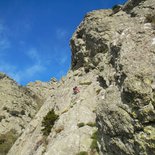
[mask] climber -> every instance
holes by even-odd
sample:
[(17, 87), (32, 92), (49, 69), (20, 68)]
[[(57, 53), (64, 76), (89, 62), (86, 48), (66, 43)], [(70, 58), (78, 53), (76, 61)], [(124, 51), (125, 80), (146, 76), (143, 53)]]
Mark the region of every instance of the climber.
[(73, 93), (76, 94), (80, 92), (79, 88), (76, 86), (73, 88)]

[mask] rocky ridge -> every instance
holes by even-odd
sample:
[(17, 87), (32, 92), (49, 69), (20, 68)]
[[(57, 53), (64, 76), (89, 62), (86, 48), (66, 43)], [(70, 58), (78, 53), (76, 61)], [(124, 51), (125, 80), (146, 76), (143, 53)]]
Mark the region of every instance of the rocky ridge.
[[(8, 153), (8, 155), (81, 155), (96, 155), (100, 154), (107, 155), (155, 155), (155, 63), (155, 1), (151, 0), (129, 0), (125, 5), (113, 8), (113, 10), (99, 10), (88, 13), (74, 34), (71, 40), (72, 58), (72, 67), (66, 77), (62, 78), (59, 82), (54, 79), (47, 83), (38, 82), (29, 84), (26, 89), (28, 89), (35, 94), (43, 99), (43, 104), (33, 119), (29, 120), (22, 134), (16, 141)], [(52, 119), (55, 115), (59, 116), (56, 120), (52, 122), (52, 126), (46, 135), (42, 131), (46, 129), (43, 125), (43, 122), (48, 123), (48, 118)], [(72, 88), (77, 85), (81, 92), (75, 95)], [(56, 114), (48, 115), (53, 110)]]
[[(91, 149), (92, 140), (91, 136), (97, 131), (96, 123), (95, 118), (96, 120), (96, 116), (95, 112), (97, 107), (96, 103), (97, 97), (93, 95), (97, 93), (95, 92), (101, 91), (98, 81), (98, 86), (96, 83), (96, 79), (93, 73), (87, 74), (83, 71), (79, 71), (75, 72), (70, 71), (66, 77), (61, 80), (61, 82), (54, 82), (56, 86), (53, 92), (47, 99), (35, 117), (30, 123), (25, 131), (22, 135), (16, 142), (8, 154), (16, 153), (16, 155), (20, 154), (24, 155), (29, 154), (76, 154), (82, 151), (86, 151), (96, 153), (96, 150)], [(55, 112), (58, 116), (59, 114), (59, 119), (57, 120), (48, 136), (44, 136), (42, 132), (42, 122), (43, 118), (47, 115), (48, 111), (52, 110), (53, 108)], [(76, 84), (79, 85), (80, 90), (82, 93), (75, 95), (72, 89)]]
[[(85, 19), (81, 24), (76, 33), (74, 34), (72, 43), (73, 49), (80, 49), (75, 52), (73, 56), (77, 58), (72, 60), (73, 65), (73, 69), (83, 66), (88, 72), (92, 69), (95, 69), (99, 71), (98, 73), (101, 80), (102, 85), (105, 90), (105, 96), (104, 100), (100, 100), (100, 105), (98, 108), (97, 117), (97, 121), (99, 125), (100, 137), (103, 154), (111, 154), (116, 155), (119, 151), (119, 154), (155, 154), (154, 141), (154, 120), (155, 112), (154, 108), (155, 104), (154, 97), (155, 71), (154, 38), (154, 11), (155, 5), (154, 1), (147, 0), (145, 1), (135, 1), (129, 1), (116, 13), (111, 12), (111, 10), (103, 11), (102, 10), (93, 12), (87, 15)], [(137, 4), (133, 6), (134, 2)]]
[(2, 73), (0, 73), (0, 154), (6, 154), (6, 153), (13, 143), (22, 133), (33, 117), (34, 117), (41, 106), (43, 102), (43, 99), (38, 96), (28, 88), (23, 87), (18, 85), (14, 80), (10, 78), (6, 75)]

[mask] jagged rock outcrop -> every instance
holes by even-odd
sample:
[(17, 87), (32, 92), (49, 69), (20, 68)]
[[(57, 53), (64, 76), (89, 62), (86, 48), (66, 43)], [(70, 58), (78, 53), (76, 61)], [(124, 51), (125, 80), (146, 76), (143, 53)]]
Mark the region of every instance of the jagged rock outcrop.
[(2, 73), (0, 73), (0, 155), (5, 155), (11, 146), (19, 136), (24, 130), (31, 120), (36, 114), (42, 104), (42, 99), (34, 93), (27, 88), (20, 86), (13, 80), (6, 75)]
[(104, 91), (105, 89), (105, 95), (104, 99), (99, 98), (100, 106), (98, 107), (97, 120), (99, 126), (101, 150), (103, 154), (112, 155), (120, 154), (125, 155), (138, 155), (155, 154), (155, 108), (155, 50), (155, 40), (154, 35), (155, 31), (154, 28), (155, 2), (152, 0), (140, 0), (142, 1), (131, 0), (124, 5), (121, 10), (116, 13), (111, 12), (111, 10), (101, 10), (93, 12), (87, 15), (74, 35), (71, 43), (74, 50), (72, 62), (73, 68), (74, 69), (84, 66), (87, 72), (93, 69), (97, 69)]
[(100, 97), (100, 105), (98, 108), (98, 115), (97, 119), (99, 126), (101, 145), (103, 154), (112, 155), (120, 154), (124, 155), (155, 154), (155, 135), (154, 137), (155, 129), (155, 90), (154, 86), (155, 82), (155, 43), (154, 32), (155, 34), (154, 26), (155, 2), (151, 0), (136, 1), (132, 0), (127, 2), (117, 14), (111, 13), (111, 10), (101, 10), (93, 12), (87, 15), (74, 35), (71, 43), (74, 50), (72, 62), (74, 69), (84, 66), (87, 72), (93, 69), (97, 69), (103, 87), (105, 91), (105, 96), (103, 100)]
[[(47, 83), (38, 82), (29, 84), (27, 87), (34, 93), (43, 97), (44, 103), (36, 115), (27, 126), (23, 133), (15, 143), (7, 155), (81, 155), (79, 154), (96, 155), (98, 154), (103, 155), (151, 155), (155, 154), (155, 35), (155, 1), (151, 0), (129, 0), (125, 5), (119, 6), (117, 10), (99, 10), (88, 13), (74, 34), (71, 40), (72, 56), (72, 66), (66, 77), (62, 78), (61, 81), (52, 80)], [(81, 92), (75, 95), (72, 88), (77, 85)]]
[[(31, 122), (27, 128), (24, 133), (16, 142), (8, 154), (25, 155), (35, 154), (39, 155), (44, 154), (49, 155), (53, 154), (57, 155), (57, 154), (61, 155), (73, 154), (77, 154), (83, 151), (90, 152), (97, 155), (96, 148), (97, 141), (91, 136), (96, 133), (97, 129), (95, 120), (96, 116), (95, 112), (97, 107), (96, 101), (98, 96), (94, 95), (100, 91), (101, 91), (101, 86), (100, 88), (99, 83), (100, 82), (96, 83), (96, 78), (93, 73), (87, 74), (83, 71), (79, 71), (75, 72), (70, 71), (66, 77), (61, 80), (61, 82), (57, 83), (53, 92), (47, 99), (44, 104), (39, 111), (36, 116)], [(55, 123), (49, 135), (43, 135), (42, 128), (43, 130), (42, 121), (51, 109), (54, 109), (55, 113), (60, 117), (58, 119)], [(81, 93), (74, 95), (72, 88), (76, 85), (78, 85)], [(94, 147), (92, 143), (94, 139)]]
[(45, 100), (50, 96), (51, 96), (52, 93), (55, 88), (56, 88), (57, 84), (57, 80), (54, 78), (52, 78), (49, 82), (45, 82), (37, 81), (28, 83), (26, 87), (29, 89), (43, 100)]

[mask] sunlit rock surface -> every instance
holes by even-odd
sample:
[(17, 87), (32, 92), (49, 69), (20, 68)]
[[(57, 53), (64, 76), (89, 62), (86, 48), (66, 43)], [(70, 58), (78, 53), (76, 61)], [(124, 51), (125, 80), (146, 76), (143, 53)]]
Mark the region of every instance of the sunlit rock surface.
[[(70, 42), (72, 51), (72, 66), (66, 77), (63, 77), (59, 82), (54, 79), (46, 83), (38, 81), (34, 83), (30, 83), (26, 88), (42, 99), (43, 103), (36, 115), (32, 107), (28, 110), (36, 116), (29, 120), (22, 131), (20, 136), (9, 151), (8, 155), (77, 155), (81, 153), (91, 155), (151, 155), (155, 154), (155, 67), (155, 1), (151, 0), (130, 0), (123, 6), (116, 6), (111, 10), (99, 10), (88, 13), (75, 32)], [(44, 128), (43, 122), (52, 108), (59, 117), (53, 124), (47, 135), (43, 135), (43, 130), (49, 127)], [(76, 85), (81, 92), (74, 94), (73, 89)]]

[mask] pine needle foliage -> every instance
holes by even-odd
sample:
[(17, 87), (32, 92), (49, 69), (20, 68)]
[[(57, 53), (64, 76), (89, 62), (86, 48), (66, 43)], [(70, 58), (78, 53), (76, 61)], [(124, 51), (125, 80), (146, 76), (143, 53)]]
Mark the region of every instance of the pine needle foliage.
[(56, 114), (55, 113), (54, 109), (52, 109), (52, 110), (48, 112), (46, 116), (43, 118), (42, 124), (43, 130), (42, 128), (43, 135), (48, 136), (50, 134), (51, 130), (55, 123), (55, 121), (60, 117)]

